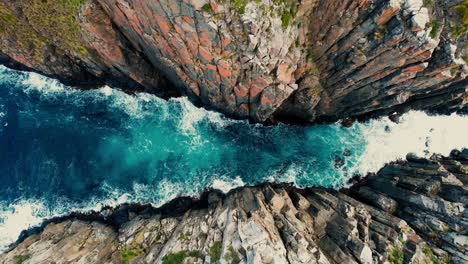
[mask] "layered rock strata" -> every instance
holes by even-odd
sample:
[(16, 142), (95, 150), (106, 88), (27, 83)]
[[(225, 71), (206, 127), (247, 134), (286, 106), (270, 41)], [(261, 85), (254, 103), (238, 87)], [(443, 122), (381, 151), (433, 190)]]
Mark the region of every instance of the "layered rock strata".
[(226, 195), (213, 191), (205, 193), (200, 199), (180, 198), (158, 209), (149, 206), (135, 205), (126, 205), (87, 215), (75, 214), (67, 217), (50, 220), (41, 228), (23, 233), (20, 242), (0, 257), (0, 263), (13, 263), (18, 260), (25, 260), (21, 263), (252, 263), (464, 263), (468, 262), (467, 211), (468, 150), (462, 152), (454, 151), (450, 157), (434, 156), (430, 159), (423, 159), (408, 155), (408, 160), (389, 164), (376, 175), (371, 175), (351, 189), (340, 192), (325, 188), (297, 189), (291, 186), (266, 184), (258, 187), (246, 187), (235, 190)]
[(0, 60), (11, 65), (35, 70), (74, 85), (89, 86), (110, 83), (132, 91), (150, 91), (165, 97), (187, 95), (195, 102), (238, 118), (247, 118), (255, 122), (286, 121), (314, 122), (335, 120), (347, 117), (366, 117), (417, 109), (447, 113), (466, 109), (467, 93), (467, 54), (468, 8), (466, 1), (378, 0), (260, 0), (256, 1), (194, 0), (171, 1), (167, 0), (65, 0), (61, 1), (39, 0), (0, 1)]

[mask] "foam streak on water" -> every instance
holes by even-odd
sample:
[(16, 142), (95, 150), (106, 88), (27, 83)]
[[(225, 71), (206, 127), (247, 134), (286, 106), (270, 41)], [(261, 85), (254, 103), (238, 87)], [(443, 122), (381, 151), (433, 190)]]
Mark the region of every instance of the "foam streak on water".
[[(13, 71), (0, 66), (0, 183), (0, 250), (16, 239), (21, 230), (40, 223), (43, 219), (78, 211), (98, 210), (107, 205), (113, 206), (126, 202), (152, 203), (157, 206), (181, 195), (197, 195), (207, 187), (212, 187), (226, 192), (233, 188), (269, 181), (292, 182), (301, 187), (314, 186), (343, 187), (355, 173), (364, 174), (377, 171), (387, 162), (404, 157), (409, 151), (424, 155), (433, 152), (448, 154), (452, 148), (468, 147), (468, 118), (460, 116), (429, 116), (420, 112), (412, 112), (403, 116), (401, 124), (394, 124), (386, 118), (355, 125), (347, 130), (335, 124), (310, 127), (283, 126), (267, 127), (229, 119), (220, 114), (195, 107), (185, 98), (165, 100), (143, 93), (131, 96), (109, 87), (88, 91), (77, 91), (38, 74)], [(344, 159), (343, 167), (334, 167), (336, 158)]]

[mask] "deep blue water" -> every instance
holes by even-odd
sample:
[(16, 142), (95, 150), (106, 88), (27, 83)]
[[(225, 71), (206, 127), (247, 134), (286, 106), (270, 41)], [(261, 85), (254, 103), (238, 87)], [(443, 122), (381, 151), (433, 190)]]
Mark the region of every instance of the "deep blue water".
[[(395, 136), (393, 132), (385, 132), (386, 125), (395, 131), (401, 130), (413, 134), (415, 130), (392, 124), (387, 120), (357, 125), (347, 129), (335, 124), (310, 127), (283, 126), (267, 127), (229, 119), (219, 114), (194, 107), (186, 98), (173, 99), (166, 101), (147, 94), (128, 95), (108, 87), (90, 91), (78, 91), (36, 74), (13, 71), (0, 66), (0, 249), (15, 239), (21, 229), (37, 223), (43, 218), (78, 210), (98, 209), (104, 205), (113, 205), (123, 202), (150, 202), (157, 205), (179, 195), (195, 195), (210, 186), (224, 190), (234, 187), (269, 181), (293, 182), (302, 187), (317, 185), (335, 187), (343, 186), (356, 172), (365, 173), (406, 152), (407, 148), (396, 152), (391, 146), (386, 152), (384, 148), (385, 140), (376, 143), (376, 139)], [(414, 151), (422, 150), (426, 135), (420, 135), (421, 142), (410, 142)], [(336, 157), (344, 158), (343, 167), (335, 168)], [(428, 133), (428, 127), (417, 133)], [(348, 149), (350, 156), (342, 155)], [(382, 143), (383, 154), (378, 150)]]

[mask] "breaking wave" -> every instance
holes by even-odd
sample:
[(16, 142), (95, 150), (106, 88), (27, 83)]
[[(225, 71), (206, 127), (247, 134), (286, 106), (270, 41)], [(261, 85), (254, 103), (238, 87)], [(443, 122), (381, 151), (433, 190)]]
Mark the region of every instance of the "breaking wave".
[(138, 202), (159, 205), (178, 196), (197, 195), (209, 186), (226, 192), (234, 188), (268, 181), (293, 183), (300, 187), (323, 186), (338, 188), (344, 186), (353, 175), (377, 171), (387, 162), (404, 157), (410, 151), (424, 156), (434, 152), (446, 154), (453, 148), (468, 147), (468, 116), (429, 116), (421, 112), (411, 112), (403, 116), (400, 123), (396, 124), (385, 118), (354, 125), (350, 128), (344, 128), (337, 124), (302, 127), (283, 125), (267, 127), (227, 118), (220, 114), (195, 107), (185, 98), (165, 100), (143, 93), (129, 95), (107, 86), (93, 91), (77, 91), (38, 74), (15, 71), (0, 66), (0, 186), (0, 251), (16, 240), (21, 230), (39, 224), (43, 219), (78, 211), (98, 210), (105, 206)]

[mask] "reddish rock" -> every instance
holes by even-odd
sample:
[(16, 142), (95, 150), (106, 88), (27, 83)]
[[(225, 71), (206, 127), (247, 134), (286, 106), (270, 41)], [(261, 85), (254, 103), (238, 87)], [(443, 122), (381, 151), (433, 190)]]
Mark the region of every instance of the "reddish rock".
[(202, 62), (203, 63), (209, 63), (213, 60), (213, 56), (211, 54), (208, 50), (201, 46), (199, 48), (199, 57), (198, 57)]
[[(453, 40), (447, 26), (442, 28), (436, 39), (429, 38), (424, 19), (444, 16), (448, 23), (455, 23), (456, 16), (442, 4), (437, 2), (427, 15), (423, 12), (416, 18), (412, 13), (419, 1), (350, 0), (338, 1), (319, 0), (298, 2), (296, 15), (286, 28), (278, 24), (277, 16), (264, 16), (260, 6), (268, 2), (251, 2), (244, 16), (232, 11), (232, 2), (183, 0), (179, 1), (157, 0), (92, 0), (65, 21), (78, 21), (80, 30), (72, 39), (80, 49), (72, 47), (64, 35), (32, 22), (38, 17), (28, 17), (25, 11), (31, 2), (26, 0), (0, 2), (0, 11), (18, 18), (0, 33), (0, 58), (4, 61), (21, 64), (71, 84), (100, 84), (107, 82), (115, 85), (133, 83), (135, 87), (127, 88), (154, 92), (165, 96), (184, 94), (201, 103), (233, 116), (259, 122), (272, 121), (279, 115), (283, 121), (300, 120), (307, 122), (324, 121), (329, 122), (348, 117), (378, 116), (397, 111), (411, 109), (428, 110), (446, 113), (466, 109), (466, 80), (468, 66), (459, 54), (464, 54), (466, 35)], [(52, 15), (61, 16), (66, 10), (49, 10)], [(318, 85), (310, 86), (307, 78), (316, 78)], [(204, 4), (210, 4), (212, 12), (203, 11)]]
[(288, 63), (283, 63), (279, 65), (277, 71), (277, 79), (281, 82), (287, 84), (292, 83), (293, 81), (293, 74), (296, 69), (294, 66)]

